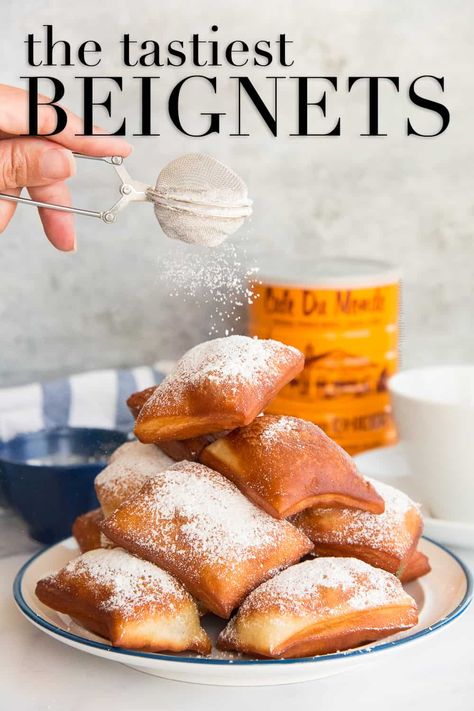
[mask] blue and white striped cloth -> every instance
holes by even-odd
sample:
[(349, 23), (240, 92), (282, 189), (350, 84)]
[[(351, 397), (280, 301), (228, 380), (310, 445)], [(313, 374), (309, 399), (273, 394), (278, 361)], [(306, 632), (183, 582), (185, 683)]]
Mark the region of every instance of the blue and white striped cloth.
[(126, 400), (131, 393), (143, 389), (161, 381), (170, 368), (172, 363), (162, 361), (151, 367), (137, 367), (129, 369), (91, 371), (44, 383), (35, 383), (24, 386), (0, 389), (0, 441), (6, 441), (20, 433), (36, 431), (41, 429), (61, 426), (82, 427), (92, 427), (130, 431), (133, 426), (133, 419), (126, 405)]

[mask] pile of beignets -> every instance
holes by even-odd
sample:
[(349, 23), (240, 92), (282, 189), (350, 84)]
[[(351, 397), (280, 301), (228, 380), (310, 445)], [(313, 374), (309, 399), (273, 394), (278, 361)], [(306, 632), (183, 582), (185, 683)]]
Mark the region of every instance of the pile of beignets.
[(211, 653), (211, 642), (201, 623), (202, 615), (213, 614), (228, 621), (218, 638), (216, 648), (258, 657), (283, 658), (309, 656), (344, 650), (405, 630), (417, 624), (417, 605), (401, 585), (429, 572), (429, 561), (416, 547), (423, 529), (419, 507), (404, 494), (388, 485), (362, 478), (350, 456), (315, 425), (299, 418), (261, 414), (277, 392), (303, 369), (304, 357), (298, 350), (273, 340), (231, 336), (200, 344), (186, 353), (161, 384), (129, 396), (128, 405), (134, 416), (136, 441), (128, 442), (115, 451), (94, 484), (101, 508), (78, 517), (72, 529), (82, 553), (59, 571), (37, 582), (36, 595), (46, 605), (70, 616), (87, 629), (124, 648), (152, 651)]

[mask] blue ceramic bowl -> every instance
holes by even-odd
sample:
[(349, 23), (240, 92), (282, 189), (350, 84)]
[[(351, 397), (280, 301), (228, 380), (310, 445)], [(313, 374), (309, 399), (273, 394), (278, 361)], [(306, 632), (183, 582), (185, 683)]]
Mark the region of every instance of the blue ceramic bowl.
[(93, 484), (96, 475), (106, 466), (108, 458), (113, 451), (128, 439), (127, 434), (119, 431), (90, 428), (66, 428), (44, 430), (21, 435), (5, 443), (0, 443), (0, 482), (6, 502), (23, 517), (28, 527), (29, 534), (38, 541), (49, 544), (56, 542), (70, 535), (72, 523), (78, 515), (98, 506)]

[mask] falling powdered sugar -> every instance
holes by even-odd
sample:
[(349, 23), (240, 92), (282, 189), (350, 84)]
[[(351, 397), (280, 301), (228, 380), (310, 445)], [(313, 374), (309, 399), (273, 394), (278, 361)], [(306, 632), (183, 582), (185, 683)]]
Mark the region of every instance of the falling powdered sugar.
[(209, 313), (209, 335), (228, 335), (233, 332), (241, 320), (244, 307), (252, 303), (255, 297), (251, 283), (257, 279), (258, 267), (250, 262), (244, 246), (238, 250), (234, 244), (226, 243), (218, 248), (202, 250), (189, 248), (184, 251), (179, 244), (170, 248), (164, 253), (159, 262), (160, 278), (169, 288), (169, 295), (174, 299), (179, 299), (185, 303), (199, 303), (201, 309), (206, 309)]

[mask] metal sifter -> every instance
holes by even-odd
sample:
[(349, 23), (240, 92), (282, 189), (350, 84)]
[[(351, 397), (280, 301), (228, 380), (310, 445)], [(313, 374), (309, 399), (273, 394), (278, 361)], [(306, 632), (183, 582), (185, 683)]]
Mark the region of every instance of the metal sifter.
[(111, 207), (103, 212), (48, 203), (0, 193), (0, 199), (97, 218), (108, 224), (114, 223), (120, 212), (132, 202), (149, 202), (153, 204), (156, 217), (163, 231), (168, 237), (195, 244), (215, 246), (237, 231), (244, 221), (252, 212), (252, 202), (248, 197), (247, 186), (237, 174), (224, 164), (209, 155), (196, 153), (184, 155), (167, 164), (160, 173), (154, 187), (133, 179), (124, 166), (124, 160), (121, 156), (95, 157), (74, 153), (77, 158), (106, 162), (113, 166), (120, 179), (120, 199)]

